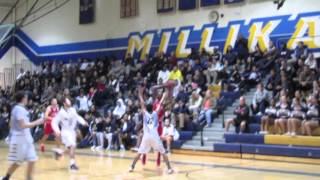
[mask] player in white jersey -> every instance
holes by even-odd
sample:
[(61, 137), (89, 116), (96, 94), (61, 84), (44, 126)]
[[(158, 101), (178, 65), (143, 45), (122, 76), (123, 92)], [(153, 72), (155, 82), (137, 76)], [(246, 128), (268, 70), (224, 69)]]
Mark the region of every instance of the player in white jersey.
[[(71, 102), (68, 98), (64, 98), (63, 101), (63, 106), (57, 114), (53, 119), (52, 124), (51, 124), (57, 138), (61, 138), (61, 142), (64, 144), (67, 149), (65, 150), (58, 149), (54, 150), (56, 154), (57, 154), (61, 156), (66, 152), (70, 153), (69, 154), (70, 160), (70, 170), (77, 170), (79, 169), (76, 164), (75, 160), (76, 138), (76, 127), (78, 123), (82, 124), (83, 125), (88, 126), (87, 122), (79, 115), (78, 115), (76, 111), (72, 106)], [(59, 125), (61, 126), (61, 130), (60, 131)]]
[[(140, 146), (138, 150), (138, 154), (135, 158), (129, 170), (129, 172), (133, 172), (134, 169), (137, 162), (140, 158), (141, 155), (144, 154), (149, 153), (152, 147), (152, 149), (161, 153), (166, 164), (168, 169), (169, 174), (173, 173), (173, 169), (171, 167), (168, 157), (165, 153), (165, 150), (163, 146), (162, 142), (158, 133), (158, 113), (161, 106), (158, 106), (157, 110), (152, 111), (152, 105), (148, 105), (146, 108), (143, 97), (142, 92), (143, 94), (143, 89), (139, 89), (139, 98), (143, 115), (143, 137)], [(160, 103), (161, 105), (164, 101), (168, 93), (166, 92), (165, 92), (162, 97)]]
[(30, 123), (30, 116), (28, 111), (25, 107), (28, 102), (28, 96), (23, 92), (18, 92), (15, 96), (17, 103), (12, 110), (11, 115), (11, 120), (10, 125), (11, 125), (9, 137), (9, 150), (8, 159), (10, 163), (6, 176), (1, 179), (4, 180), (9, 180), (12, 175), (19, 166), (24, 162), (28, 162), (27, 167), (26, 179), (31, 180), (33, 171), (34, 165), (38, 158), (35, 151), (34, 142), (33, 138), (29, 129), (44, 123), (44, 119), (39, 119)]

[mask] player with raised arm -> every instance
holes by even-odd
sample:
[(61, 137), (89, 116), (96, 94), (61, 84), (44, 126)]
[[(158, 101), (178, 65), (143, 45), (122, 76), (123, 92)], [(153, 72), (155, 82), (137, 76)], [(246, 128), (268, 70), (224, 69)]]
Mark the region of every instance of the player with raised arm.
[[(58, 113), (54, 118), (52, 122), (52, 127), (55, 133), (56, 137), (56, 138), (60, 138), (62, 143), (64, 144), (67, 149), (64, 150), (60, 149), (54, 149), (55, 155), (59, 157), (60, 156), (62, 156), (65, 152), (69, 152), (70, 162), (70, 170), (75, 170), (75, 171), (79, 169), (76, 164), (75, 160), (76, 138), (76, 127), (79, 122), (82, 125), (88, 126), (87, 122), (79, 115), (78, 115), (76, 111), (72, 106), (71, 102), (68, 98), (64, 98), (63, 101), (63, 106)], [(60, 131), (59, 125), (61, 126), (61, 130)]]
[(17, 103), (12, 110), (11, 115), (11, 125), (9, 137), (9, 151), (8, 158), (10, 165), (7, 171), (6, 176), (1, 179), (4, 180), (9, 180), (12, 175), (20, 165), (24, 162), (28, 162), (27, 167), (26, 180), (31, 180), (35, 163), (37, 161), (38, 157), (37, 157), (34, 145), (34, 141), (31, 134), (30, 129), (44, 123), (44, 119), (40, 119), (30, 122), (30, 115), (26, 107), (28, 102), (28, 98), (27, 94), (21, 91), (16, 93), (15, 97)]
[[(152, 149), (161, 153), (166, 164), (168, 169), (169, 174), (173, 173), (173, 170), (170, 164), (168, 157), (165, 153), (165, 150), (157, 130), (158, 128), (158, 112), (161, 106), (157, 106), (159, 107), (153, 111), (152, 109), (152, 105), (147, 105), (146, 107), (143, 97), (143, 90), (141, 87), (139, 90), (139, 97), (141, 108), (143, 115), (143, 136), (142, 141), (138, 150), (138, 153), (133, 162), (129, 170), (129, 172), (133, 172), (134, 169), (137, 162), (142, 154), (150, 153), (148, 152)], [(163, 103), (167, 95), (167, 92), (165, 92), (162, 97), (160, 103), (161, 104)]]

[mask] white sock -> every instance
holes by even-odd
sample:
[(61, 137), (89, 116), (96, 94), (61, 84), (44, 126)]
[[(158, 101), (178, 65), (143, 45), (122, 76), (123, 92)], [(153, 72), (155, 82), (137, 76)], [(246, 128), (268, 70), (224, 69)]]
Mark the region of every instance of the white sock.
[(76, 164), (75, 159), (70, 159), (70, 166), (75, 164), (75, 162)]

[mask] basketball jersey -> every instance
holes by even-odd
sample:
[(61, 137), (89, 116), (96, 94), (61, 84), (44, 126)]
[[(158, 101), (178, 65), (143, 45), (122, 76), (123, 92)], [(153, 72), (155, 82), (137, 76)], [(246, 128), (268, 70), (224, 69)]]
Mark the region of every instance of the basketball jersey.
[(33, 139), (30, 130), (30, 128), (21, 128), (19, 124), (20, 119), (21, 120), (25, 122), (25, 124), (28, 124), (30, 121), (30, 114), (25, 107), (19, 104), (16, 104), (12, 110), (11, 115), (11, 124), (10, 135), (14, 137), (15, 136), (21, 136), (25, 137), (26, 141), (29, 143), (33, 143)]
[(151, 115), (149, 112), (145, 111), (143, 119), (143, 122), (144, 126), (143, 124), (144, 135), (154, 135), (159, 136), (158, 131), (158, 127), (159, 123), (158, 120), (158, 116), (157, 112), (153, 111), (153, 112)]
[(56, 115), (59, 111), (59, 108), (57, 107), (53, 108), (55, 107), (50, 106), (50, 111), (48, 116), (50, 117), (46, 120), (49, 122), (53, 121), (52, 120)]
[(82, 124), (86, 123), (85, 122), (82, 117), (79, 116), (76, 111), (73, 107), (71, 107), (66, 110), (67, 109), (61, 108), (61, 109), (56, 116), (55, 116), (52, 124), (54, 124), (56, 125), (52, 127), (58, 128), (57, 127), (59, 123), (61, 126), (61, 130), (64, 131), (73, 131), (76, 129), (77, 125), (78, 121), (79, 122)]

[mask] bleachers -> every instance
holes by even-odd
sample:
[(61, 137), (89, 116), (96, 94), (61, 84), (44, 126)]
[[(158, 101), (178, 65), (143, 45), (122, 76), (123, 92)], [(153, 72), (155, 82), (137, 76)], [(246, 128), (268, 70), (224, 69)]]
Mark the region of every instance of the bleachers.
[[(225, 134), (225, 143), (217, 143), (212, 146), (215, 152), (241, 153), (244, 154), (254, 154), (265, 155), (282, 156), (298, 157), (311, 158), (320, 158), (320, 137), (316, 136), (297, 136), (273, 135), (265, 135), (257, 134), (260, 129), (260, 123), (261, 117), (257, 116), (251, 117), (251, 123), (248, 127), (248, 133), (242, 134)], [(318, 128), (315, 132), (319, 131)]]
[(179, 131), (179, 136), (180, 134), (179, 140), (175, 141), (173, 141), (172, 148), (175, 149), (180, 149), (183, 143), (188, 140), (191, 140), (194, 134), (192, 131)]

